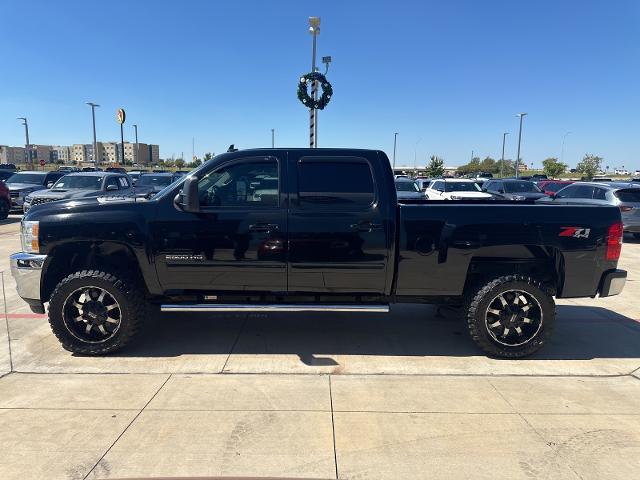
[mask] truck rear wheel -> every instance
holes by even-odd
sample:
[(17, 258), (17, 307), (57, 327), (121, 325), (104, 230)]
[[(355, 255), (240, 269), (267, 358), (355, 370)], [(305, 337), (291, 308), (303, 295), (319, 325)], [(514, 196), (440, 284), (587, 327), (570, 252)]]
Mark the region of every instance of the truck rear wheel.
[(472, 290), (467, 299), (467, 323), (470, 334), (475, 343), (485, 352), (491, 356), (502, 358), (519, 358), (527, 356), (539, 350), (550, 337), (555, 319), (555, 303), (551, 292), (533, 278), (519, 275), (509, 275), (496, 278)]
[(135, 282), (121, 278), (115, 274), (94, 270), (82, 270), (66, 277), (57, 285), (50, 299), (49, 310), (49, 321), (53, 332), (66, 350), (83, 355), (101, 355), (117, 351), (129, 344), (138, 332), (145, 316), (145, 301), (142, 293)]

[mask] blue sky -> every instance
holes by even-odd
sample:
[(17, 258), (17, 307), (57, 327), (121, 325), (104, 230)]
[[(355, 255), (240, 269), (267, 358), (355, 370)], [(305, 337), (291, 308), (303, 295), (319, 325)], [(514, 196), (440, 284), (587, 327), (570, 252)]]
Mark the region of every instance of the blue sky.
[(640, 2), (632, 0), (604, 1), (336, 1), (312, 2), (290, 1), (33, 1), (5, 0), (1, 4), (0, 144), (23, 145), (23, 130), (15, 116), (28, 116), (32, 143), (63, 144), (92, 142), (89, 99), (103, 105), (97, 112), (98, 138), (105, 141), (120, 138), (114, 110), (121, 105), (127, 109), (126, 139), (132, 139), (132, 123), (138, 123), (140, 141), (160, 144), (162, 157), (190, 155), (193, 136), (197, 156), (207, 151), (222, 152), (231, 142), (241, 148), (270, 146), (272, 128), (276, 129), (276, 146), (308, 146), (308, 113), (295, 96), (298, 76), (310, 70), (311, 38), (307, 31), (308, 15), (323, 17), (317, 53), (334, 57), (328, 76), (335, 90), (332, 101), (319, 117), (319, 147), (383, 148), (391, 158), (394, 132), (398, 132), (397, 164), (424, 164), (431, 153), (443, 156), (448, 166), (467, 162), (473, 149), (478, 156), (500, 157), (502, 132), (508, 131), (506, 157), (515, 158), (518, 111), (528, 112), (523, 129), (522, 158), (537, 165), (548, 156), (560, 156), (563, 135), (567, 132), (564, 160), (573, 166), (586, 151), (604, 156), (606, 165), (640, 169)]

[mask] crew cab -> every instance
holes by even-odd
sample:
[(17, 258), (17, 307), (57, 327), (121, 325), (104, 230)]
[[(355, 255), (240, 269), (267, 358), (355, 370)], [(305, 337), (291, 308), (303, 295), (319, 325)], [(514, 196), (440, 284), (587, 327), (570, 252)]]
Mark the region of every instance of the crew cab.
[(567, 298), (617, 295), (624, 287), (627, 272), (617, 269), (622, 233), (620, 210), (614, 207), (546, 205), (496, 200), (398, 201), (390, 161), (382, 151), (346, 149), (255, 149), (220, 154), (149, 199), (130, 197), (99, 197), (37, 205), (26, 214), (21, 225), (22, 252), (12, 255), (10, 260), (19, 295), (37, 312), (43, 312), (47, 302), (50, 326), (66, 350), (83, 354), (103, 354), (123, 348), (138, 332), (149, 303), (159, 304), (163, 312), (216, 312), (243, 311), (278, 312), (337, 311), (363, 315), (387, 311), (393, 303), (447, 303), (461, 306), (471, 337), (489, 356), (519, 358), (537, 351), (549, 338), (555, 318), (554, 297)]

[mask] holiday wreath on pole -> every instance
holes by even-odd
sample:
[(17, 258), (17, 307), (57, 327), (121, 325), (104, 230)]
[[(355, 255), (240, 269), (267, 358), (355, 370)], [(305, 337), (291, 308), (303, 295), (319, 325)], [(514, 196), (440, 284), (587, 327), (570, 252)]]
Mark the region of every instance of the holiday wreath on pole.
[[(329, 102), (333, 93), (332, 87), (331, 85), (324, 75), (318, 72), (314, 72), (303, 75), (300, 79), (298, 86), (297, 95), (298, 99), (309, 109), (316, 109), (323, 110)], [(307, 85), (310, 81), (312, 85), (315, 80), (322, 86), (322, 94), (318, 100), (316, 101), (308, 94)]]

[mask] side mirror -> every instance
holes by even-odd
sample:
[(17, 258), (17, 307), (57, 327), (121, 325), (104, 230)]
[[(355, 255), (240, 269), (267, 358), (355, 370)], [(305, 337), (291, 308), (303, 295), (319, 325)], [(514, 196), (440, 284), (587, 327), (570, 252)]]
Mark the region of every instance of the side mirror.
[(106, 188), (107, 191), (111, 191), (118, 190), (118, 186), (116, 185), (107, 185)]
[(185, 212), (196, 213), (200, 211), (198, 188), (198, 178), (191, 176), (185, 180), (181, 192), (176, 196), (175, 203)]
[(56, 182), (50, 181), (48, 182), (47, 182), (46, 186), (47, 188), (51, 188), (54, 184)]

